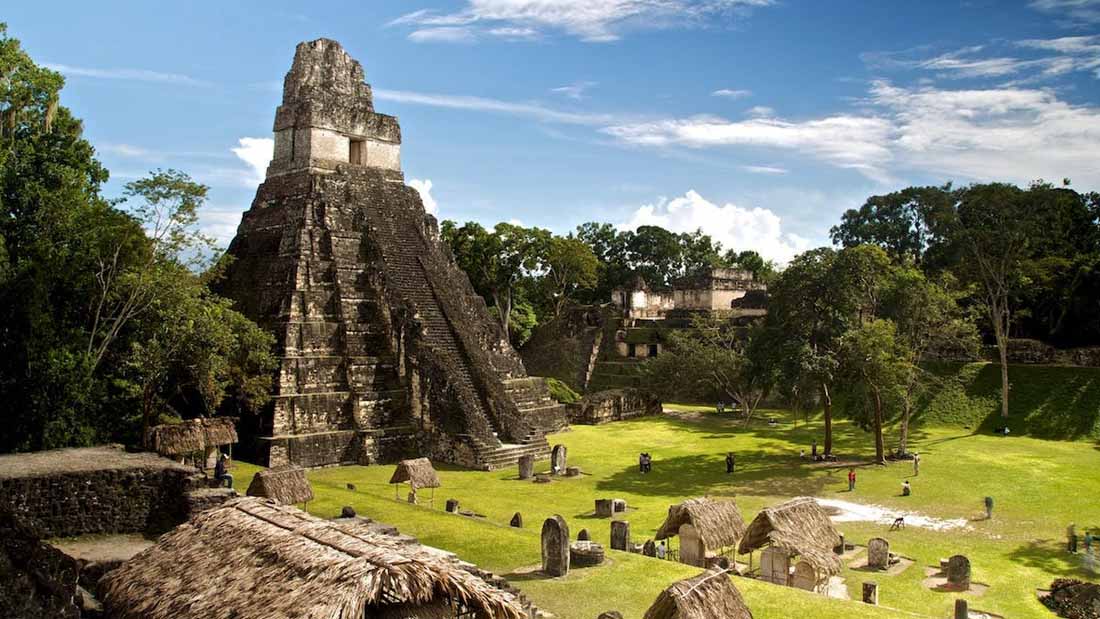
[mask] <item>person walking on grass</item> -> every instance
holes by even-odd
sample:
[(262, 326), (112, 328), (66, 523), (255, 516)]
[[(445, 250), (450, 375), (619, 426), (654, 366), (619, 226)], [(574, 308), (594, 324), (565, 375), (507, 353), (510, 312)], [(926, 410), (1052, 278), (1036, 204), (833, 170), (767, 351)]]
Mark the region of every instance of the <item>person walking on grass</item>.
[(1067, 548), (1068, 552), (1076, 554), (1077, 552), (1077, 536), (1075, 527), (1075, 523), (1070, 523), (1067, 529)]
[(848, 488), (849, 492), (853, 492), (855, 488), (856, 480), (856, 473), (854, 467), (849, 469), (848, 476)]
[(989, 520), (992, 518), (992, 514), (994, 503), (994, 499), (990, 496), (986, 496), (984, 499), (984, 504), (986, 512), (986, 519)]
[(735, 469), (735, 457), (732, 452), (728, 452), (725, 459), (726, 467), (726, 473), (730, 474), (734, 473)]
[(1091, 554), (1091, 548), (1094, 537), (1090, 529), (1086, 529), (1084, 537), (1084, 551), (1087, 555)]
[(905, 480), (902, 485), (902, 496), (906, 497), (911, 495), (911, 488), (909, 480)]
[(919, 453), (915, 452), (913, 456), (913, 472), (914, 476), (919, 475), (920, 457)]

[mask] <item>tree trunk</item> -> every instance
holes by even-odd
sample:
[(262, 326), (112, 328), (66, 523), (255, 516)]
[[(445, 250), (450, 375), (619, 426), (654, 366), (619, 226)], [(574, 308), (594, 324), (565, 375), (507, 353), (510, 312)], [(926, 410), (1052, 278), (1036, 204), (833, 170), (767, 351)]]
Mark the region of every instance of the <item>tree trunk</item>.
[(1009, 390), (1008, 361), (1007, 352), (1008, 342), (1007, 325), (1002, 321), (1003, 315), (1002, 311), (993, 312), (995, 337), (997, 343), (1001, 368), (1001, 418), (1007, 420), (1009, 413)]
[(831, 397), (827, 383), (822, 382), (821, 387), (824, 416), (825, 431), (824, 444), (824, 454), (827, 456), (832, 454), (832, 404)]
[(876, 386), (872, 386), (872, 391), (874, 398), (874, 423), (875, 441), (876, 463), (882, 465), (886, 464), (883, 431), (883, 415), (881, 395), (879, 390)]
[(907, 397), (904, 403), (904, 407), (900, 427), (900, 431), (898, 453), (903, 456), (907, 453), (907, 445), (910, 419), (912, 410), (912, 406), (909, 398)]

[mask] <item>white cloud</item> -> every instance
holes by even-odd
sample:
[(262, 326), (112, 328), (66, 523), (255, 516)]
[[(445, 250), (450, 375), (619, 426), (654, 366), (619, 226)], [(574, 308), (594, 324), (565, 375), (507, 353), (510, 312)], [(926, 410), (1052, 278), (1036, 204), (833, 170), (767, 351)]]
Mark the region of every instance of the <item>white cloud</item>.
[(745, 165), (740, 168), (750, 173), (761, 174), (782, 175), (786, 174), (790, 171), (784, 168), (775, 166), (753, 165)]
[(777, 114), (774, 109), (767, 106), (758, 105), (750, 108), (746, 111), (747, 115), (755, 117), (773, 117)]
[(620, 225), (620, 229), (634, 229), (643, 225), (657, 225), (674, 232), (693, 232), (700, 229), (722, 244), (724, 249), (755, 250), (766, 258), (785, 265), (797, 254), (810, 248), (811, 244), (809, 240), (794, 234), (782, 232), (781, 218), (770, 210), (761, 208), (746, 208), (730, 203), (720, 206), (707, 200), (694, 190), (690, 190), (683, 196), (670, 200), (662, 199), (653, 204), (645, 205), (637, 209), (628, 221)]
[(559, 31), (592, 43), (618, 40), (624, 31), (632, 29), (649, 29), (706, 24), (717, 19), (743, 13), (750, 8), (770, 5), (774, 0), (602, 0), (597, 2), (592, 0), (467, 0), (465, 9), (454, 13), (444, 13), (422, 9), (409, 13), (391, 21), (389, 25), (406, 25), (435, 27), (477, 24), (484, 25), (487, 33), (499, 36), (502, 29), (513, 29), (512, 35), (521, 32), (523, 36), (505, 37), (516, 39), (532, 38), (545, 31)]
[(871, 89), (871, 101), (891, 115), (894, 128), (892, 147), (904, 164), (912, 168), (947, 176), (959, 175), (973, 180), (1007, 180), (1023, 184), (1039, 178), (1054, 180), (1069, 176), (1079, 187), (1100, 188), (1100, 109), (1092, 106), (1075, 106), (1061, 100), (1052, 92), (1040, 89), (1010, 88), (971, 90), (948, 90), (929, 87), (912, 89), (897, 87), (885, 82), (876, 82)]
[(615, 117), (605, 114), (577, 113), (558, 110), (535, 103), (520, 103), (482, 97), (459, 95), (448, 95), (379, 89), (374, 91), (375, 99), (381, 100), (456, 109), (493, 112), (534, 118), (541, 121), (585, 125), (599, 125), (613, 122)]
[(261, 138), (243, 137), (238, 140), (238, 146), (231, 149), (233, 153), (250, 167), (252, 172), (249, 179), (249, 184), (262, 183), (266, 175), (266, 169), (273, 157), (274, 145), (274, 140), (270, 138)]
[(417, 42), (436, 42), (467, 43), (475, 41), (476, 37), (474, 32), (471, 28), (465, 27), (433, 27), (419, 29), (412, 32), (408, 35), (408, 39)]
[(1100, 0), (1032, 0), (1029, 5), (1032, 9), (1059, 15), (1065, 25), (1073, 26), (1100, 23)]
[(68, 76), (91, 77), (89, 78), (121, 80), (177, 84), (191, 86), (206, 86), (210, 83), (186, 75), (153, 71), (141, 69), (119, 68), (101, 69), (97, 68), (77, 67), (69, 65), (54, 63), (43, 63), (45, 67)]
[(782, 149), (806, 153), (839, 167), (855, 170), (871, 178), (886, 182), (889, 178), (884, 166), (893, 158), (888, 144), (892, 131), (891, 123), (886, 119), (874, 116), (836, 115), (817, 119), (795, 122), (772, 118), (757, 118), (741, 121), (731, 121), (718, 117), (704, 116), (608, 126), (600, 130), (627, 144), (652, 147), (681, 146), (700, 148), (743, 146)]
[(103, 152), (129, 158), (159, 158), (159, 154), (142, 147), (123, 143), (102, 143), (98, 145), (97, 149)]
[(733, 99), (737, 99), (747, 97), (752, 95), (752, 91), (743, 89), (720, 89), (712, 92), (710, 96)]
[(431, 193), (433, 182), (429, 179), (419, 180), (421, 179), (410, 179), (407, 183), (408, 186), (414, 189), (420, 194), (425, 210), (429, 214), (436, 215), (438, 212), (438, 205)]
[(489, 35), (509, 41), (519, 41), (532, 40), (540, 38), (539, 32), (533, 28), (523, 27), (499, 27), (497, 28), (491, 28), (486, 31)]
[(580, 81), (572, 84), (551, 89), (551, 92), (557, 93), (569, 98), (576, 100), (583, 99), (585, 91), (596, 85), (596, 82), (586, 81)]

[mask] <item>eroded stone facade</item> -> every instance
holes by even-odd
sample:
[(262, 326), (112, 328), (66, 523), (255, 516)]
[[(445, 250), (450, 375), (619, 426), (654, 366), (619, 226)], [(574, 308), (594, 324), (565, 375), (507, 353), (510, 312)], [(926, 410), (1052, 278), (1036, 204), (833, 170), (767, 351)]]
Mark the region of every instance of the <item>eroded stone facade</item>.
[(512, 465), (521, 454), (546, 452), (544, 418), (564, 416), (559, 408), (529, 405), (542, 399), (527, 393), (546, 389), (543, 382), (528, 378), (521, 362), (439, 237), (436, 220), (425, 213), (419, 194), (404, 183), (399, 154), (401, 136), (397, 118), (377, 113), (361, 66), (334, 41), (321, 39), (300, 44), (284, 83), (283, 102), (275, 115), (275, 156), (228, 252), (234, 258), (220, 292), (236, 301), (238, 309), (277, 335), (280, 361), (273, 402), (258, 429), (260, 460), (269, 465), (292, 463), (306, 466), (387, 461), (414, 454), (486, 469)]

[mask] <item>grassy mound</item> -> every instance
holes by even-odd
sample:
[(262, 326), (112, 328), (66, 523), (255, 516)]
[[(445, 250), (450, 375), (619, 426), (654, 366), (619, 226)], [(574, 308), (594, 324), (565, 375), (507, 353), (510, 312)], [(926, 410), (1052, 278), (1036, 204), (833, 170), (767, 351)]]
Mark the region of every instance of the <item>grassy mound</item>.
[[(1008, 425), (1013, 434), (1048, 439), (1100, 439), (1100, 368), (1013, 365), (1009, 367), (1010, 393), (1010, 408)], [(943, 382), (922, 405), (916, 418), (919, 423), (934, 425), (948, 425), (989, 432), (1003, 424), (1000, 415), (1000, 369), (997, 364), (981, 363), (937, 363), (929, 367)]]

